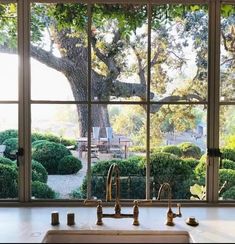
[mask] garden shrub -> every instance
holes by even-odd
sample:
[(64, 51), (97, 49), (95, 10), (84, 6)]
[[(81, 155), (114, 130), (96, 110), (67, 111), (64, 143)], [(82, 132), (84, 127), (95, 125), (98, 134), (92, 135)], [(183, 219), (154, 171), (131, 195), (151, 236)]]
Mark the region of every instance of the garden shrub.
[(182, 155), (182, 152), (180, 148), (176, 146), (173, 145), (170, 145), (162, 147), (162, 152), (170, 153), (175, 155), (179, 157), (183, 156)]
[(40, 163), (35, 160), (32, 160), (32, 181), (39, 181), (45, 183), (46, 183), (48, 178), (48, 174), (44, 166)]
[(221, 187), (225, 182), (225, 181), (227, 182), (222, 192), (225, 192), (226, 191), (233, 186), (235, 186), (235, 170), (229, 169), (220, 169), (219, 172), (219, 186)]
[(185, 158), (191, 158), (200, 159), (201, 155), (201, 151), (200, 147), (199, 147), (192, 143), (187, 142), (183, 143), (182, 143), (177, 146), (181, 149), (182, 153), (182, 156)]
[(58, 173), (61, 174), (73, 174), (78, 172), (82, 167), (82, 162), (77, 158), (71, 155), (63, 157), (59, 162), (58, 167)]
[(46, 169), (49, 175), (50, 174), (58, 174), (58, 165), (60, 160), (65, 156), (71, 155), (71, 153), (64, 145), (52, 142), (45, 142), (43, 143), (37, 144), (32, 150), (32, 159), (33, 159), (41, 163)]
[(193, 171), (199, 163), (199, 160), (192, 158), (183, 158), (183, 161), (188, 164), (191, 168)]
[(206, 172), (206, 166), (207, 154), (203, 154), (205, 155), (202, 155), (199, 161), (199, 164), (196, 166), (195, 171), (195, 172), (198, 177), (203, 176), (205, 176)]
[(160, 153), (155, 153), (151, 154), (150, 159), (151, 175), (155, 184), (157, 191), (162, 183), (167, 182), (171, 185), (172, 189), (172, 197), (176, 199), (183, 198), (189, 198), (190, 194), (190, 187), (191, 179), (193, 176), (193, 172), (190, 166), (185, 162), (181, 159), (174, 155), (167, 153), (162, 152)]
[(223, 201), (224, 200), (234, 200), (235, 198), (235, 186), (233, 186), (230, 188), (222, 194)]
[(0, 164), (0, 198), (16, 198), (18, 194), (17, 181), (18, 183), (18, 173), (16, 167), (13, 167), (8, 165)]
[(76, 149), (77, 145), (76, 140), (66, 139), (62, 137), (57, 136), (52, 134), (46, 134), (38, 133), (34, 132), (33, 134), (32, 132), (31, 138), (32, 142), (34, 142), (40, 140), (44, 140), (57, 143), (63, 144), (65, 146), (69, 146), (74, 145)]
[(222, 154), (222, 158), (224, 159), (228, 159), (234, 161), (235, 163), (235, 149), (227, 148), (222, 148), (221, 150)]
[(50, 142), (46, 140), (37, 140), (33, 142), (32, 143), (32, 147), (34, 147), (39, 144), (41, 143)]
[(55, 191), (54, 191), (46, 184), (39, 181), (36, 181), (32, 182), (32, 197), (36, 198), (47, 199), (54, 199), (56, 198), (56, 194)]
[(9, 129), (10, 130), (1, 131), (0, 134), (0, 144), (3, 144), (4, 141), (11, 138), (17, 138), (18, 136), (18, 132), (17, 130)]
[(222, 168), (227, 169), (231, 169), (235, 170), (235, 162), (231, 160), (227, 159), (223, 159), (222, 162)]
[(16, 158), (16, 153), (18, 149), (18, 138), (8, 138), (10, 139), (6, 139), (3, 143), (3, 145), (6, 145), (6, 148), (4, 152), (4, 156), (10, 159), (15, 160)]
[(0, 164), (2, 164), (12, 166), (16, 166), (16, 163), (9, 159), (5, 157), (1, 156), (0, 157)]

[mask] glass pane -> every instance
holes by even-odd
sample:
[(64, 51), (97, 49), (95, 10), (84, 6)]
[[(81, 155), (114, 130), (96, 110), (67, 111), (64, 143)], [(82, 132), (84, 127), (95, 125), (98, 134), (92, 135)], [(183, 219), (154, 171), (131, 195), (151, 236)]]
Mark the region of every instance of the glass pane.
[(173, 101), (203, 101), (207, 100), (207, 80), (208, 76), (207, 72), (208, 48), (208, 13), (207, 6), (203, 5), (159, 5), (153, 7), (153, 12), (151, 30), (151, 100), (166, 102)]
[(235, 101), (235, 79), (234, 75), (235, 61), (234, 57), (235, 51), (234, 41), (235, 41), (235, 5), (222, 5), (221, 10), (221, 33), (220, 56), (220, 101)]
[(17, 44), (17, 5), (12, 3), (7, 4), (0, 4), (0, 68), (1, 75), (0, 82), (0, 100), (18, 100), (18, 67)]
[(235, 105), (229, 106), (221, 106), (220, 109), (220, 149), (222, 153), (222, 159), (220, 163), (219, 176), (219, 200), (235, 200)]
[(86, 176), (87, 166), (87, 158), (80, 155), (80, 150), (78, 138), (83, 137), (87, 130), (87, 106), (83, 105), (50, 105), (32, 105), (32, 189), (32, 199), (61, 199), (86, 198), (82, 190), (82, 183)]
[[(92, 198), (105, 199), (106, 189), (106, 180), (109, 168), (115, 162), (120, 168), (121, 199), (132, 199), (145, 198), (145, 170), (146, 148), (146, 115), (145, 106), (144, 108), (138, 105), (107, 105), (100, 104), (92, 106), (92, 135), (91, 148), (92, 170)], [(113, 187), (113, 192), (115, 191), (115, 187)]]
[(92, 9), (92, 31), (91, 35), (92, 51), (92, 99), (99, 101), (108, 101), (113, 100), (117, 101), (124, 100), (146, 100), (147, 68), (147, 5), (119, 4), (115, 4), (111, 5), (107, 4), (95, 4)]
[(207, 121), (207, 110), (204, 106), (198, 105), (152, 105), (151, 110), (152, 112), (150, 122), (150, 142), (151, 152), (150, 156), (151, 172), (151, 193), (153, 198), (156, 198), (161, 184), (168, 182), (172, 188), (172, 197), (175, 199), (182, 199), (205, 200), (205, 179), (206, 171), (205, 167), (206, 153)]
[(0, 104), (0, 199), (14, 199), (18, 198), (18, 168), (16, 162), (16, 152), (18, 148), (18, 105)]
[(50, 4), (36, 3), (31, 5), (31, 55), (32, 59), (31, 64), (31, 79), (32, 83), (31, 87), (32, 99), (37, 100), (49, 100), (80, 101), (87, 100), (87, 71), (88, 67), (87, 60), (87, 6), (84, 4)]

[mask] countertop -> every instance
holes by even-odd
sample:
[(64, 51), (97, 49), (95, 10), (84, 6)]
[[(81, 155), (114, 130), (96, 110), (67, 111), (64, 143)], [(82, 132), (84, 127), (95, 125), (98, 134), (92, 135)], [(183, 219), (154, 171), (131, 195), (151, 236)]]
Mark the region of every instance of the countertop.
[[(171, 227), (165, 225), (167, 207), (140, 207), (139, 212), (139, 216), (140, 226), (133, 226), (132, 223), (133, 219), (103, 219), (104, 226), (96, 226), (96, 207), (8, 207), (0, 207), (0, 243), (41, 243), (48, 230), (185, 230), (189, 232), (193, 241), (197, 243), (235, 243), (235, 207), (186, 207), (182, 206), (182, 218), (174, 218), (175, 226)], [(58, 226), (51, 226), (51, 212), (58, 211), (60, 223)], [(193, 227), (186, 224), (185, 221), (189, 216), (193, 216), (198, 220), (199, 224), (197, 227)], [(75, 226), (67, 226), (67, 213), (72, 211), (75, 215)], [(132, 207), (122, 207), (122, 213), (132, 213)], [(107, 207), (103, 207), (103, 213), (113, 213), (113, 208)], [(176, 212), (176, 207), (172, 209)]]

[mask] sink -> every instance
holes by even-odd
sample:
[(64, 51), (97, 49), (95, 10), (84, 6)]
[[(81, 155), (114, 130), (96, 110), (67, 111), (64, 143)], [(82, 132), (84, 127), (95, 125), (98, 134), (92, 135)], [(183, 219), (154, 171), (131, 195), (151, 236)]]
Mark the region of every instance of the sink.
[(46, 234), (42, 242), (43, 243), (192, 243), (192, 239), (187, 231), (145, 231), (147, 230), (136, 231), (108, 230), (49, 230)]

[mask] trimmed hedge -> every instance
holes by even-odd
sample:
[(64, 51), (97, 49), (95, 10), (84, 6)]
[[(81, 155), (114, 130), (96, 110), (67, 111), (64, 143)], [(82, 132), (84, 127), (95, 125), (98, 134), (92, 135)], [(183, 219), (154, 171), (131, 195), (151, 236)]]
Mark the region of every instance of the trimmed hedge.
[(223, 159), (222, 162), (222, 168), (228, 169), (232, 169), (235, 170), (235, 162), (231, 160), (227, 159)]
[(201, 155), (201, 151), (200, 147), (199, 147), (194, 144), (189, 142), (184, 142), (186, 143), (182, 143), (177, 146), (181, 149), (182, 153), (182, 156), (185, 158), (191, 158), (200, 159)]
[(2, 164), (12, 166), (16, 166), (16, 163), (9, 159), (5, 157), (1, 156), (0, 157), (0, 164)]
[(182, 155), (182, 152), (180, 148), (176, 146), (172, 145), (170, 145), (162, 147), (162, 152), (169, 153), (173, 154), (179, 157), (183, 156)]
[(78, 172), (82, 167), (82, 162), (78, 159), (75, 157), (71, 155), (63, 157), (59, 162), (58, 167), (58, 173), (61, 174), (65, 175), (66, 174), (73, 174)]
[(191, 168), (193, 170), (196, 168), (199, 163), (199, 160), (192, 158), (184, 158), (183, 161), (188, 164)]
[(225, 181), (227, 182), (223, 190), (223, 192), (226, 191), (232, 187), (235, 186), (235, 170), (229, 169), (220, 169), (219, 172), (219, 186), (221, 187), (225, 182)]
[(155, 184), (156, 189), (156, 193), (157, 193), (162, 183), (167, 182), (171, 185), (172, 191), (172, 197), (175, 199), (184, 199), (190, 197), (190, 187), (191, 181), (194, 176), (193, 171), (187, 162), (186, 162), (174, 155), (167, 153), (162, 152), (160, 153), (155, 153), (151, 154), (150, 159), (151, 175)]
[(9, 129), (10, 130), (1, 131), (0, 134), (0, 144), (3, 144), (4, 141), (11, 138), (18, 138), (18, 132), (17, 130)]
[(18, 190), (17, 183), (18, 175), (17, 168), (8, 165), (0, 164), (0, 198), (16, 198), (18, 194)]
[(48, 178), (48, 174), (44, 166), (40, 163), (34, 160), (32, 160), (32, 181), (39, 181), (43, 183), (46, 183)]
[(223, 201), (224, 200), (234, 200), (235, 198), (235, 186), (234, 186), (230, 188), (222, 194)]
[(43, 142), (45, 143), (40, 143), (36, 145), (35, 146), (32, 150), (32, 158), (37, 161), (41, 163), (46, 169), (49, 175), (50, 174), (58, 174), (58, 166), (59, 162), (64, 156), (68, 156), (72, 154), (71, 153), (64, 145), (52, 142)]
[(230, 148), (222, 148), (221, 150), (222, 154), (222, 158), (224, 159), (228, 159), (234, 161), (235, 163), (235, 150)]
[(56, 197), (56, 195), (55, 191), (54, 191), (46, 184), (39, 181), (36, 181), (32, 182), (32, 197), (36, 198), (45, 199), (55, 199)]
[(4, 152), (4, 156), (10, 159), (15, 160), (16, 158), (16, 153), (18, 149), (18, 138), (8, 138), (10, 139), (6, 139), (3, 143), (3, 145), (6, 145), (6, 148)]
[(32, 143), (32, 147), (34, 147), (39, 144), (41, 143), (50, 142), (46, 140), (37, 140), (33, 142)]

